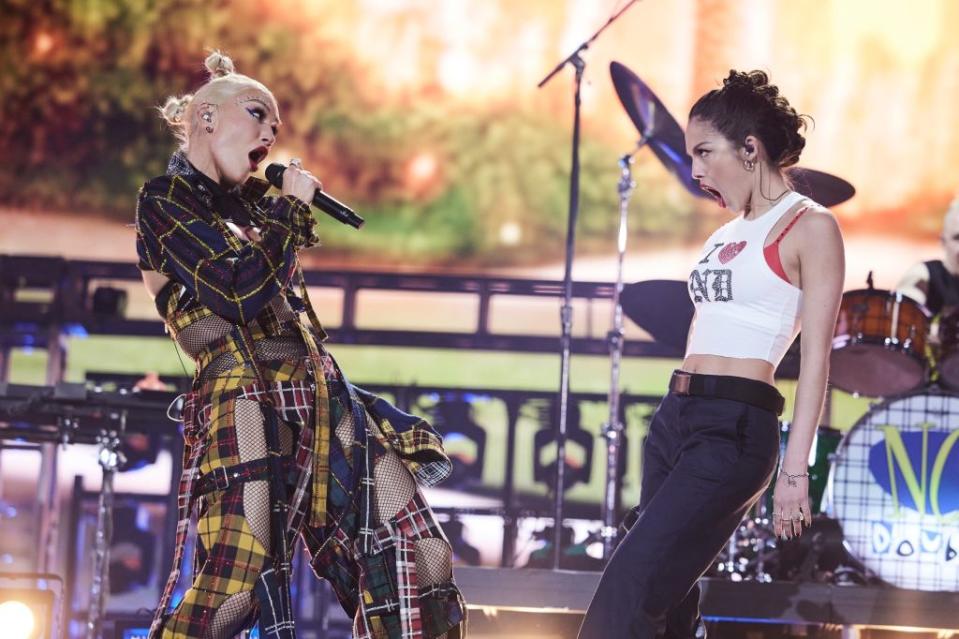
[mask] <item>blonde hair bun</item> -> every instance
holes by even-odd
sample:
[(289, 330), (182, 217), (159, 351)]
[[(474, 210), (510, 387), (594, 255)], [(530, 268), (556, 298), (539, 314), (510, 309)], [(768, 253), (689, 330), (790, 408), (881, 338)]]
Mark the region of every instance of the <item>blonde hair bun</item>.
[(217, 105), (240, 91), (253, 89), (264, 93), (272, 97), (272, 93), (262, 83), (236, 72), (232, 59), (218, 50), (214, 50), (205, 58), (205, 66), (210, 75), (208, 80), (192, 94), (170, 97), (157, 109), (172, 130), (180, 145), (181, 150), (187, 149), (190, 138), (202, 125), (196, 116), (197, 106), (206, 103)]
[(168, 98), (163, 106), (159, 109), (164, 120), (169, 124), (173, 126), (179, 125), (183, 122), (186, 111), (193, 98), (192, 94), (188, 94), (183, 96), (172, 96)]
[(205, 60), (205, 66), (212, 78), (220, 78), (235, 73), (235, 68), (232, 59), (218, 50), (214, 50)]

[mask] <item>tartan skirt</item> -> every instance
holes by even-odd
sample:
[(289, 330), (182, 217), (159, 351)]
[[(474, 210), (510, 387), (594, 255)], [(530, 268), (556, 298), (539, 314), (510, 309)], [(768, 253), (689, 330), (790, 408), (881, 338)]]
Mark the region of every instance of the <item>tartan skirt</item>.
[[(299, 537), (315, 574), (329, 582), (344, 610), (353, 620), (354, 636), (361, 639), (463, 638), (466, 632), (466, 605), (452, 577), (422, 585), (417, 576), (417, 542), (429, 539), (449, 544), (418, 486), (409, 501), (390, 518), (376, 522), (370, 509), (378, 491), (389, 491), (391, 486), (377, 486), (372, 470), (385, 455), (397, 454), (396, 431), (388, 415), (376, 410), (377, 403), (342, 379), (326, 382), (325, 425), (320, 425), (315, 410), (316, 389), (309, 366), (293, 371), (287, 361), (280, 372), (261, 366), (273, 380), (279, 372), (283, 380), (264, 389), (254, 382), (205, 396), (213, 399), (195, 407), (196, 418), (187, 420), (202, 427), (185, 433), (187, 440), (184, 479), (181, 483), (181, 505), (197, 516), (197, 544), (192, 585), (169, 615), (163, 599), (150, 636), (177, 639), (207, 639), (225, 632), (218, 610), (237, 610), (229, 620), (231, 634), (261, 618), (261, 634), (270, 636), (262, 624), (265, 602), (271, 601), (279, 584), (272, 578), (276, 544), (267, 549), (253, 531), (244, 498), (244, 485), (268, 477), (265, 460), (241, 461), (236, 420), (244, 417), (237, 404), (249, 400), (275, 413), (293, 434), (293, 446), (283, 458), (287, 517), (283, 547), (290, 555)], [(348, 443), (330, 435), (327, 473), (302, 480), (315, 466), (302, 462), (312, 448), (313, 426), (354, 432)], [(320, 524), (309, 516), (315, 490), (326, 490), (325, 521)], [(180, 557), (187, 526), (179, 526), (177, 561)], [(422, 473), (406, 470), (422, 481)]]

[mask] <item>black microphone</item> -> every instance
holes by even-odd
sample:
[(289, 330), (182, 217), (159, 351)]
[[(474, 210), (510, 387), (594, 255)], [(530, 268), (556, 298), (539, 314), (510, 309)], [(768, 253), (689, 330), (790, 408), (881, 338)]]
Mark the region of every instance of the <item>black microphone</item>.
[[(366, 221), (344, 204), (317, 188), (312, 199), (312, 204), (338, 221), (356, 228), (361, 228)], [(278, 188), (282, 188), (283, 177), (286, 167), (278, 163), (272, 163), (266, 167), (265, 174), (269, 183)]]

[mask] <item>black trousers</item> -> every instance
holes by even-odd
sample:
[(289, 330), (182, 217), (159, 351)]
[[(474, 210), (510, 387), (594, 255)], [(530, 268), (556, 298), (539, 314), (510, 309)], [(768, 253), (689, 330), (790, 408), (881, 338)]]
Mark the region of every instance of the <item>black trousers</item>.
[(774, 412), (739, 401), (668, 393), (655, 412), (643, 449), (643, 475), (638, 517), (610, 559), (580, 629), (579, 639), (692, 639), (699, 624), (699, 578), (709, 568), (747, 512), (766, 488), (775, 470), (779, 451), (779, 419)]

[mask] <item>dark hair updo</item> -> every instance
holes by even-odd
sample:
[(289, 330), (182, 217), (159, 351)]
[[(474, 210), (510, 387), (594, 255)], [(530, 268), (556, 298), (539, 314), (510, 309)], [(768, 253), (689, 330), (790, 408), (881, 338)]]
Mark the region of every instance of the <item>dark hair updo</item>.
[(730, 69), (729, 75), (724, 79), (722, 88), (709, 91), (694, 104), (689, 115), (690, 119), (697, 118), (709, 123), (740, 148), (747, 136), (753, 135), (762, 141), (771, 163), (778, 168), (785, 168), (796, 164), (805, 145), (805, 139), (799, 130), (805, 130), (809, 116), (799, 114), (779, 92), (778, 87), (769, 83), (768, 75), (762, 71), (741, 72)]

